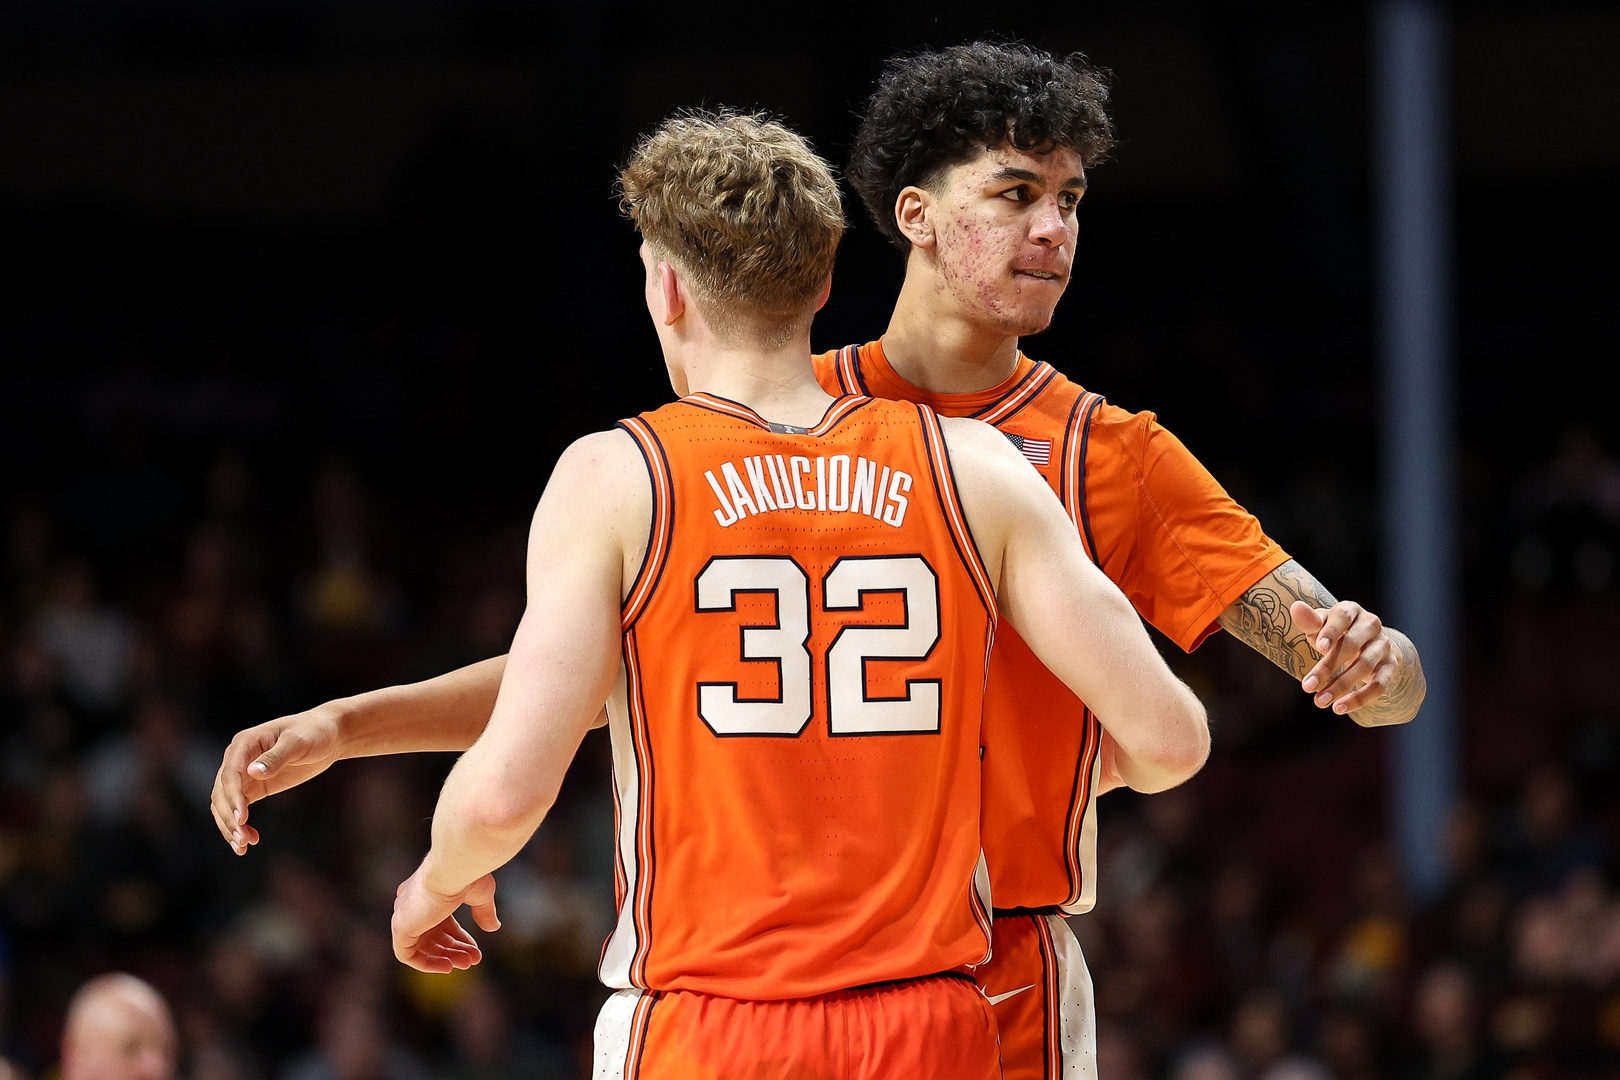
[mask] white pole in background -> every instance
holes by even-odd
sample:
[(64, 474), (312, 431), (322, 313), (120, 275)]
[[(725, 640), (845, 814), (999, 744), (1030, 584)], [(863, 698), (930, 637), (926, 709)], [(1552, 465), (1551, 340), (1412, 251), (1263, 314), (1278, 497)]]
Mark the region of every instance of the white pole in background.
[(1421, 653), (1428, 687), (1424, 706), (1415, 721), (1393, 732), (1390, 744), (1391, 820), (1407, 885), (1417, 898), (1432, 897), (1445, 881), (1445, 827), (1458, 793), (1458, 717), (1452, 464), (1452, 260), (1450, 225), (1448, 21), (1436, 0), (1379, 0), (1373, 11), (1373, 166), (1378, 204), (1376, 209), (1379, 337), (1384, 414), (1383, 481), (1385, 600), (1389, 624), (1409, 634)]

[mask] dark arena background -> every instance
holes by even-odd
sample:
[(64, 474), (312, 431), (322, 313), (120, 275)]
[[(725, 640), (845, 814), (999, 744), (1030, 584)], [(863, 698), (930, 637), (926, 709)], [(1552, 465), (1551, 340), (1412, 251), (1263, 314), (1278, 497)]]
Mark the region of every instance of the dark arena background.
[[(1155, 410), (1287, 549), (1339, 596), (1393, 612), (1384, 503), (1392, 393), (1380, 373), (1373, 6), (1101, 3), (972, 16), (899, 6), (734, 8), (720, 15), (649, 4), (11, 0), (0, 5), (0, 1051), (0, 1076), (53, 1076), (65, 1002), (88, 976), (117, 968), (142, 975), (173, 1003), (193, 1080), (588, 1077), (596, 959), (613, 907), (606, 737), (593, 732), (552, 818), (499, 880), (504, 925), (473, 972), (421, 977), (393, 961), (387, 931), (393, 889), (419, 860), (447, 755), (354, 761), (252, 810), (265, 840), (237, 859), (212, 827), (206, 793), (232, 732), (332, 696), (430, 675), (504, 650), (522, 610), (525, 523), (562, 447), (670, 395), (642, 299), (635, 237), (611, 195), (614, 172), (637, 136), (677, 106), (736, 105), (777, 114), (842, 165), (860, 106), (888, 54), (994, 35), (1087, 55), (1112, 70), (1120, 148), (1091, 175), (1075, 277), (1052, 329), (1024, 347), (1125, 408)], [(1103, 800), (1100, 906), (1074, 921), (1097, 986), (1103, 1080), (1336, 1080), (1620, 1077), (1620, 663), (1620, 431), (1608, 378), (1620, 350), (1612, 205), (1620, 168), (1620, 12), (1612, 3), (1468, 4), (1444, 12), (1450, 367), (1446, 385), (1456, 785), (1429, 888), (1412, 887), (1391, 822), (1397, 737), (1323, 714), (1269, 662), (1221, 635), (1174, 665), (1208, 703), (1216, 748), (1203, 774), (1169, 794)], [(902, 267), (851, 198), (852, 225), (813, 342), (826, 349), (882, 333)]]

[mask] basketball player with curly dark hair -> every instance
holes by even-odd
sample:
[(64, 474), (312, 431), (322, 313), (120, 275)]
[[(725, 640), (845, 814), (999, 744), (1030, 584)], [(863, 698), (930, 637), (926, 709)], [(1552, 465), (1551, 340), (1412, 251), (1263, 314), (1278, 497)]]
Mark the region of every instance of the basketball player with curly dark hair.
[[(1340, 601), (1283, 551), (1153, 414), (1122, 409), (1019, 350), (1019, 338), (1045, 330), (1070, 280), (1087, 171), (1103, 160), (1113, 144), (1107, 77), (1078, 54), (1056, 57), (1019, 43), (974, 43), (892, 59), (867, 105), (846, 174), (878, 226), (905, 254), (906, 279), (883, 337), (816, 357), (818, 379), (828, 392), (917, 401), (947, 416), (972, 416), (997, 427), (1059, 496), (1088, 553), (1148, 621), (1186, 651), (1223, 627), (1289, 673), (1318, 704), (1367, 727), (1404, 723), (1417, 713), (1426, 689), (1418, 654), (1410, 641), (1354, 602)], [(996, 1014), (1005, 1076), (1011, 1080), (1096, 1078), (1090, 975), (1065, 918), (1095, 904), (1096, 799), (1123, 782), (1107, 716), (1094, 716), (1004, 624), (992, 652), (984, 705), (981, 839), (995, 906), (993, 959), (973, 973)], [(302, 782), (342, 757), (471, 746), (489, 717), (506, 662), (499, 656), (422, 683), (373, 691), (246, 729), (228, 747), (212, 797), (216, 823), (239, 855), (259, 837), (247, 821), (248, 804)]]
[[(879, 228), (907, 258), (901, 295), (882, 339), (816, 358), (827, 390), (922, 401), (944, 415), (974, 416), (999, 428), (1059, 495), (1090, 553), (1148, 621), (1188, 651), (1222, 627), (1298, 678), (1317, 703), (1366, 726), (1406, 722), (1425, 695), (1421, 667), (1412, 642), (1354, 602), (1340, 602), (1282, 550), (1152, 413), (1122, 410), (1019, 350), (1019, 337), (1045, 330), (1070, 278), (1088, 172), (1113, 146), (1107, 76), (1078, 54), (1058, 58), (1021, 44), (980, 42), (893, 59), (864, 110), (846, 175)], [(1002, 630), (993, 652), (985, 701), (982, 834), (995, 910), (993, 957), (974, 974), (996, 1011), (1007, 1080), (1096, 1077), (1091, 979), (1065, 916), (1089, 910), (1095, 901), (1096, 798), (1116, 785), (1107, 723), (1057, 684), (1010, 629)]]

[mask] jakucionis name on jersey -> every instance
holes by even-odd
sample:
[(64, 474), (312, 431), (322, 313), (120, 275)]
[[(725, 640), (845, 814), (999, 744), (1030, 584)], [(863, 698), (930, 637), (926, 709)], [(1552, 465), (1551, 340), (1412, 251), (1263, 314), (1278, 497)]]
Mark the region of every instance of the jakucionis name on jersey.
[(898, 529), (903, 523), (914, 478), (908, 473), (860, 456), (840, 455), (814, 457), (776, 454), (743, 457), (741, 469), (730, 459), (720, 465), (718, 478), (714, 470), (706, 470), (704, 475), (719, 504), (712, 512), (721, 527), (728, 527), (747, 516), (782, 510), (861, 513)]

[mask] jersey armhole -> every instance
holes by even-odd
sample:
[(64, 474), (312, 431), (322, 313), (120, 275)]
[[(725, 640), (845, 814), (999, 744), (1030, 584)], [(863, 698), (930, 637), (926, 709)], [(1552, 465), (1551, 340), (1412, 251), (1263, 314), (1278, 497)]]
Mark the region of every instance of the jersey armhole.
[(836, 356), (835, 370), (844, 396), (870, 396), (860, 381), (858, 365), (858, 346), (850, 345), (840, 349)]
[(621, 630), (627, 630), (634, 625), (660, 580), (669, 551), (673, 527), (673, 484), (666, 454), (654, 431), (641, 417), (621, 420), (617, 426), (627, 432), (635, 441), (647, 468), (652, 487), (653, 504), (646, 552), (621, 609)]
[(1085, 467), (1093, 416), (1104, 400), (1100, 395), (1087, 391), (1075, 402), (1065, 431), (1060, 484), (1062, 503), (1077, 528), (1084, 548), (1093, 562), (1100, 565), (1085, 498)]
[(953, 541), (993, 624), (998, 621), (998, 606), (992, 581), (962, 510), (960, 499), (938, 415), (927, 406), (917, 402), (916, 408), (921, 419), (929, 465), (936, 492)]

